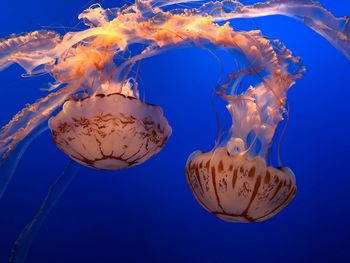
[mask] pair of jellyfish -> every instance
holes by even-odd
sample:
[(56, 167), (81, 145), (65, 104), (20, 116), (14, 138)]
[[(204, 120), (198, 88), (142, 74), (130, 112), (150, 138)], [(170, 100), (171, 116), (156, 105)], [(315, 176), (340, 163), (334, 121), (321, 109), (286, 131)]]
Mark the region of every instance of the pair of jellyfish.
[[(136, 0), (134, 4), (126, 5), (120, 8), (104, 9), (97, 3), (78, 15), (88, 29), (67, 33), (63, 36), (55, 32), (43, 30), (9, 38), (0, 42), (0, 71), (14, 63), (19, 64), (29, 76), (44, 74), (50, 74), (55, 81), (48, 86), (49, 94), (23, 109), (0, 131), (0, 197), (4, 192), (21, 156), (33, 139), (49, 128), (56, 146), (77, 163), (96, 169), (116, 170), (128, 168), (143, 163), (161, 150), (171, 135), (171, 129), (160, 107), (141, 101), (138, 86), (138, 66), (140, 61), (174, 48), (188, 46), (206, 47), (212, 45), (239, 54), (241, 66), (231, 72), (217, 88), (216, 93), (227, 102), (227, 108), (233, 118), (228, 138), (209, 152), (195, 151), (188, 159), (185, 172), (188, 183), (195, 197), (204, 208), (225, 221), (234, 222), (253, 222), (266, 220), (279, 212), (290, 203), (296, 193), (296, 181), (293, 172), (288, 167), (274, 167), (268, 164), (266, 159), (277, 128), (286, 111), (287, 92), (303, 74), (304, 68), (299, 58), (294, 56), (280, 41), (266, 38), (259, 30), (245, 31), (235, 31), (227, 21), (238, 18), (251, 18), (270, 15), (285, 15), (299, 20), (323, 36), (350, 60), (350, 23), (347, 17), (337, 18), (319, 4), (309, 0), (275, 0), (248, 5), (244, 5), (234, 0), (227, 0), (200, 4), (196, 8), (177, 5), (195, 1), (183, 0), (165, 1), (149, 0)], [(16, 243), (11, 258), (14, 263), (25, 254), (33, 234), (72, 177), (60, 177), (50, 190), (36, 217), (23, 231)], [(243, 92), (238, 88), (245, 77), (249, 84)], [(68, 166), (64, 175), (72, 172), (72, 167)], [(136, 45), (142, 48), (136, 52), (131, 47)], [(258, 76), (253, 81), (249, 76)]]

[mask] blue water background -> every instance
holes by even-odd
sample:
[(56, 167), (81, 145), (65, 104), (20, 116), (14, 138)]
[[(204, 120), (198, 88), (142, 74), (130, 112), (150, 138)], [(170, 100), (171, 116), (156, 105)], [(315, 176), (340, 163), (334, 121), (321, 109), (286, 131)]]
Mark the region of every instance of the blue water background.
[[(207, 50), (190, 48), (177, 50), (142, 61), (141, 76), (145, 82), (146, 101), (161, 105), (173, 129), (171, 138), (163, 150), (144, 164), (125, 171), (107, 172), (82, 168), (77, 176), (44, 223), (29, 253), (27, 262), (41, 263), (106, 262), (255, 262), (350, 262), (350, 196), (350, 106), (350, 64), (341, 53), (331, 46), (327, 41), (300, 22), (284, 17), (269, 17), (252, 20), (231, 21), (232, 27), (245, 28), (259, 27), (266, 36), (280, 39), (296, 55), (301, 56), (307, 69), (306, 75), (289, 91), (290, 113), (290, 122), (283, 142), (281, 155), (283, 162), (293, 170), (297, 178), (298, 194), (292, 203), (277, 216), (265, 222), (250, 224), (232, 224), (221, 221), (204, 210), (194, 198), (185, 180), (184, 169), (188, 155), (196, 149), (211, 150), (217, 138), (216, 111), (220, 112), (223, 125), (228, 127), (229, 117), (225, 112), (224, 104), (217, 99), (215, 108), (212, 104), (212, 91), (220, 72), (217, 60)], [(0, 262), (6, 262), (12, 244), (24, 226), (30, 221), (45, 195), (48, 188), (68, 162), (68, 158), (54, 146), (49, 131), (33, 143), (22, 159), (6, 193), (0, 203)], [(28, 32), (43, 27), (67, 26), (58, 30), (63, 32), (76, 24), (79, 11), (93, 2), (79, 1), (2, 0), (0, 12), (0, 37), (8, 36), (12, 33)], [(49, 81), (50, 77), (20, 78), (22, 70), (16, 65), (0, 73), (0, 125), (4, 124), (25, 105), (46, 94), (39, 90)], [(350, 0), (331, 1), (320, 2), (338, 16), (350, 15)], [(120, 6), (123, 2), (105, 1), (101, 4), (106, 7)]]

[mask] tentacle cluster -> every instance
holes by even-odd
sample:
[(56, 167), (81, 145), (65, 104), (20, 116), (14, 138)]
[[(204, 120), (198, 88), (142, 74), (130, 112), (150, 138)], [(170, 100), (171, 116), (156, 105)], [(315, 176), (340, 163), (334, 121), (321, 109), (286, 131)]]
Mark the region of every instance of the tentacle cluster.
[[(259, 30), (244, 31), (235, 31), (228, 22), (222, 22), (238, 18), (250, 18), (269, 15), (283, 15), (298, 19), (323, 36), (346, 56), (350, 60), (350, 28), (349, 17), (337, 18), (319, 4), (310, 0), (275, 0), (248, 5), (244, 5), (235, 0), (228, 0), (209, 2), (195, 8), (170, 8), (178, 3), (195, 2), (188, 0), (136, 0), (134, 4), (124, 6), (120, 8), (106, 9), (96, 4), (82, 12), (79, 17), (88, 27), (84, 30), (66, 33), (63, 37), (57, 33), (43, 30), (9, 38), (0, 41), (0, 71), (14, 63), (18, 64), (30, 75), (47, 73), (55, 79), (48, 95), (23, 109), (6, 125), (0, 130), (0, 160), (4, 161), (9, 157), (19, 143), (39, 125), (48, 120), (51, 115), (65, 103), (67, 110), (74, 102), (73, 98), (77, 97), (81, 107), (75, 112), (83, 119), (84, 113), (79, 110), (95, 108), (81, 102), (83, 98), (94, 103), (102, 97), (106, 98), (110, 95), (138, 98), (137, 84), (132, 72), (133, 66), (138, 61), (176, 47), (215, 45), (227, 50), (235, 50), (242, 59), (243, 68), (231, 70), (226, 82), (222, 82), (217, 92), (228, 104), (227, 108), (232, 116), (232, 125), (228, 140), (219, 149), (220, 154), (230, 156), (231, 161), (239, 163), (243, 160), (254, 163), (257, 156), (264, 160), (278, 125), (282, 119), (285, 106), (287, 93), (296, 80), (302, 76), (304, 68), (298, 57), (294, 57), (279, 41), (265, 38)], [(287, 190), (281, 195), (284, 199), (287, 192), (292, 196), (296, 189), (288, 184), (294, 180), (291, 172), (284, 170), (276, 173), (276, 178), (281, 178)], [(170, 134), (170, 128), (163, 119), (151, 129), (153, 135), (167, 139)], [(188, 169), (191, 183), (195, 182), (196, 170), (192, 164), (201, 163), (203, 155), (190, 158)], [(56, 118), (50, 122), (55, 125), (54, 136), (67, 123), (73, 127), (74, 121), (69, 115), (66, 123)], [(273, 207), (269, 204), (260, 205), (268, 215), (286, 203), (278, 199)], [(243, 91), (238, 91), (237, 85), (248, 76), (255, 76), (254, 81), (250, 81)], [(133, 127), (134, 133), (141, 138), (150, 131), (147, 123), (140, 129)], [(79, 139), (84, 137), (91, 127), (82, 125), (81, 132), (76, 130), (72, 133)], [(152, 107), (138, 101), (135, 105), (143, 105), (134, 110), (130, 116), (137, 115), (142, 108), (152, 112)], [(111, 113), (102, 108), (90, 115), (97, 120), (101, 115)], [(65, 135), (55, 137), (56, 143), (62, 146), (65, 140), (71, 139)], [(114, 137), (121, 141), (126, 141), (118, 126)], [(103, 150), (91, 155), (95, 159), (105, 157)], [(164, 140), (153, 142), (155, 153)], [(66, 151), (71, 155), (77, 151), (77, 146)], [(136, 44), (141, 46), (136, 53), (131, 47)], [(273, 170), (264, 163), (261, 167), (268, 171)], [(82, 163), (85, 159), (79, 156), (74, 155)], [(133, 166), (119, 163), (116, 167)], [(215, 154), (218, 149), (214, 149), (207, 157)], [(257, 173), (257, 180), (262, 180), (261, 173)], [(216, 165), (214, 170), (207, 171), (212, 174), (216, 174)], [(203, 194), (202, 198), (211, 198), (209, 194)], [(64, 108), (60, 115), (65, 121)], [(256, 221), (261, 217), (253, 213)], [(231, 167), (240, 168), (234, 162)], [(123, 117), (114, 123), (123, 122)], [(101, 165), (89, 162), (90, 166)], [(115, 166), (108, 161), (109, 168)], [(115, 100), (111, 105), (122, 102)], [(243, 159), (234, 157), (244, 155)], [(218, 166), (218, 170), (227, 172)], [(226, 207), (221, 212), (231, 209)], [(242, 212), (246, 219), (247, 213)], [(147, 116), (141, 116), (143, 121)], [(139, 160), (144, 160), (142, 154)]]

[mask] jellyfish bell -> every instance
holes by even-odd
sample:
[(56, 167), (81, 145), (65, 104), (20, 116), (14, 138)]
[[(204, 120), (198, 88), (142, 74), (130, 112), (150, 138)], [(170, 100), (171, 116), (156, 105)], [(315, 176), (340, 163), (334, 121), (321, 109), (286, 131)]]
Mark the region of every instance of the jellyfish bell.
[(51, 130), (54, 142), (58, 148), (78, 163), (95, 169), (112, 170), (124, 169), (142, 163), (160, 151), (163, 147), (171, 134), (171, 128), (163, 114), (162, 109), (158, 106), (145, 103), (138, 99), (127, 84), (118, 92), (104, 93), (98, 93), (79, 100), (72, 99), (67, 101), (60, 112), (49, 120), (49, 127)]
[(292, 171), (288, 167), (275, 168), (267, 165), (263, 158), (257, 157), (250, 159), (246, 155), (238, 154), (232, 154), (224, 147), (220, 147), (210, 152), (202, 152), (198, 151), (192, 154), (189, 158), (186, 165), (186, 177), (192, 191), (199, 203), (208, 211), (225, 221), (232, 222), (256, 222), (268, 219), (275, 215), (290, 203), (296, 193), (296, 186), (295, 177)]

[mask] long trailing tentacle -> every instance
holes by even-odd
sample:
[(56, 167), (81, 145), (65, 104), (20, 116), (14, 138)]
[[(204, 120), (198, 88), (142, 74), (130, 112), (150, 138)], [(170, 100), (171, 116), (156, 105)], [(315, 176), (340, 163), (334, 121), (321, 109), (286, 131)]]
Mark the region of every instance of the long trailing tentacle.
[(194, 12), (201, 14), (209, 14), (213, 17), (215, 21), (225, 21), (230, 19), (243, 18), (250, 18), (274, 15), (284, 15), (299, 20), (324, 37), (335, 47), (345, 55), (347, 59), (350, 59), (350, 17), (336, 17), (330, 12), (318, 3), (316, 1), (308, 0), (275, 0), (263, 2), (259, 2), (252, 5), (244, 5), (235, 0), (225, 0), (223, 1), (210, 2), (205, 4)]
[(52, 93), (46, 97), (38, 100), (36, 103), (29, 105), (18, 113), (6, 126), (4, 126), (0, 132), (0, 199), (2, 198), (22, 156), (34, 139), (48, 129), (47, 122), (46, 122), (53, 112), (58, 108), (73, 94), (79, 90), (79, 89), (74, 86), (70, 86), (53, 93)]
[(61, 175), (57, 179), (50, 187), (46, 196), (38, 211), (30, 223), (24, 228), (15, 242), (10, 255), (9, 263), (20, 263), (24, 262), (29, 250), (31, 245), (44, 221), (49, 214), (72, 181), (77, 173), (80, 166), (76, 162), (70, 161)]
[(47, 96), (38, 100), (34, 104), (30, 104), (15, 115), (11, 121), (0, 130), (0, 164), (8, 158), (11, 152), (15, 149), (17, 145), (21, 140), (25, 139), (27, 135), (31, 133), (35, 128), (47, 120), (57, 108), (61, 106), (71, 95), (75, 93), (81, 88), (74, 85), (68, 86), (56, 92), (51, 93)]
[(12, 177), (15, 172), (19, 162), (24, 153), (33, 141), (40, 135), (48, 129), (48, 125), (46, 123), (41, 125), (35, 129), (23, 140), (18, 144), (14, 151), (13, 151), (9, 154), (8, 158), (0, 162), (0, 200), (6, 190), (9, 183)]
[(60, 35), (56, 33), (51, 31), (41, 30), (18, 36), (12, 36), (11, 38), (1, 41), (0, 39), (0, 70), (2, 70), (14, 63), (18, 64), (25, 69), (28, 74), (29, 74), (37, 67), (44, 64), (52, 64), (55, 62), (54, 58), (50, 56), (50, 52), (54, 47), (60, 43), (62, 39)]

